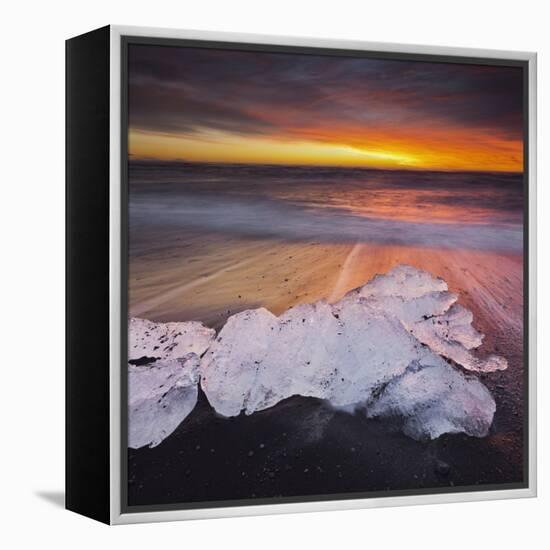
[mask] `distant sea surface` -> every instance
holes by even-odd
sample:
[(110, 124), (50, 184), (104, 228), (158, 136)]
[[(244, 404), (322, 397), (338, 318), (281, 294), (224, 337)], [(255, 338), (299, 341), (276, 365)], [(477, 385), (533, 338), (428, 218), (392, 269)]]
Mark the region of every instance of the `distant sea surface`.
[(131, 161), (129, 167), (129, 204), (130, 240), (143, 245), (148, 231), (158, 234), (164, 228), (171, 234), (179, 229), (243, 238), (270, 239), (298, 242), (315, 240), (330, 243), (367, 243), (442, 248), (521, 252), (523, 240), (523, 175), (506, 173), (472, 173), (376, 170), (349, 168), (264, 165), (242, 165)]

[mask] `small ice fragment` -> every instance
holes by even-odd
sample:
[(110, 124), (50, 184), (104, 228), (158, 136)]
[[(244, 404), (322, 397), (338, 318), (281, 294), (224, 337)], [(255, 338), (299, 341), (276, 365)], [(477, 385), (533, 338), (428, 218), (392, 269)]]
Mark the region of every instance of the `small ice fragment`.
[(153, 447), (157, 445), (175, 430), (180, 423), (185, 419), (195, 406), (198, 394), (199, 364), (199, 357), (194, 353), (190, 353), (184, 358), (165, 362), (160, 361), (151, 366), (129, 366), (128, 373), (128, 409), (129, 413), (128, 430), (128, 447), (137, 448), (147, 445)]
[(129, 322), (128, 335), (128, 360), (136, 360), (142, 357), (150, 357), (160, 359), (171, 359), (180, 358), (192, 352), (201, 356), (208, 347), (215, 336), (215, 331), (196, 321), (182, 322), (157, 323), (145, 319), (131, 318)]
[(402, 377), (397, 377), (389, 383), (371, 404), (367, 405), (367, 417), (397, 417), (402, 419), (404, 433), (415, 439), (434, 439), (445, 433), (465, 433), (470, 436), (481, 437), (486, 436), (491, 425), (496, 406), (493, 398), (485, 386), (476, 378), (466, 376), (449, 365), (427, 366), (408, 369)]
[(456, 303), (445, 314), (425, 319), (409, 325), (413, 334), (423, 343), (439, 354), (454, 361), (470, 371), (489, 372), (506, 369), (508, 365), (506, 359), (502, 357), (491, 355), (484, 359), (474, 356), (469, 350), (480, 347), (484, 336), (472, 327), (473, 316), (471, 312)]
[[(198, 397), (199, 368), (200, 356), (204, 353), (215, 336), (215, 331), (197, 322), (157, 323), (143, 319), (131, 318), (129, 324), (128, 358), (133, 364), (128, 364), (128, 445), (132, 448), (138, 448), (146, 445), (155, 446), (172, 433), (194, 408)], [(146, 359), (141, 366), (140, 359)]]

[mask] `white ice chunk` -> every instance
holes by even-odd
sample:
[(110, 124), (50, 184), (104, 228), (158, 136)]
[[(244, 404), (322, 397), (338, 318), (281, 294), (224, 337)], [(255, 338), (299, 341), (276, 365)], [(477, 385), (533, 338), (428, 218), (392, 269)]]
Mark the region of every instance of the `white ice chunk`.
[(443, 361), (423, 347), (403, 327), (399, 321), (371, 308), (361, 301), (350, 304), (336, 313), (325, 301), (310, 305), (301, 305), (290, 309), (278, 318), (264, 309), (250, 310), (231, 316), (201, 362), (201, 386), (211, 404), (218, 413), (232, 417), (243, 411), (249, 414), (269, 407), (293, 395), (310, 396), (328, 400), (335, 405), (346, 405), (363, 401), (369, 397), (376, 386), (404, 372), (411, 360), (428, 358), (434, 362)]
[[(230, 317), (222, 329), (217, 339), (207, 352), (201, 363), (201, 386), (215, 410), (225, 416), (234, 416), (246, 409), (251, 394), (262, 381), (259, 380), (258, 372), (272, 339), (272, 333), (277, 325), (277, 318), (265, 308), (248, 310)], [(277, 380), (268, 381), (269, 375), (263, 383), (267, 394), (278, 391), (279, 387), (285, 381)], [(273, 378), (279, 378), (276, 373), (271, 373)], [(274, 386), (272, 390), (267, 386)]]
[(473, 319), (472, 313), (456, 303), (443, 315), (434, 316), (409, 325), (413, 334), (423, 343), (439, 354), (454, 361), (470, 371), (489, 372), (506, 369), (508, 365), (506, 359), (495, 355), (491, 355), (484, 359), (475, 356), (467, 350), (481, 346), (483, 335), (474, 329), (471, 324)]
[(199, 368), (200, 356), (204, 353), (215, 336), (215, 331), (206, 327), (198, 322), (183, 322), (157, 323), (144, 319), (132, 318), (129, 323), (128, 364), (128, 447), (137, 448), (146, 445), (155, 446), (172, 433), (194, 408), (198, 397)]
[(160, 361), (148, 366), (129, 366), (128, 373), (128, 409), (129, 413), (128, 430), (128, 447), (137, 448), (147, 445), (153, 447), (157, 445), (175, 430), (194, 408), (197, 400), (198, 392), (197, 388), (199, 377), (199, 357), (194, 353), (190, 353), (184, 358), (164, 362)]
[(349, 303), (337, 313), (325, 302), (292, 308), (278, 318), (264, 309), (246, 311), (231, 317), (201, 362), (201, 384), (210, 403), (217, 412), (225, 416), (235, 416), (243, 411), (247, 414), (270, 407), (294, 394), (324, 399), (339, 408), (368, 403), (369, 416), (398, 416), (403, 418), (403, 428), (407, 435), (419, 439), (461, 431), (473, 436), (484, 436), (490, 428), (496, 405), (488, 390), (475, 378), (468, 378), (419, 341), (406, 330), (400, 321), (370, 306), (369, 300), (360, 299), (355, 303)]
[(484, 337), (472, 327), (473, 317), (471, 312), (456, 302), (459, 297), (447, 291), (447, 283), (442, 279), (432, 277), (429, 273), (407, 265), (400, 265), (383, 275), (378, 275), (362, 287), (349, 292), (334, 307), (341, 308), (361, 297), (366, 298), (370, 306), (394, 316), (400, 320), (405, 328), (413, 334), (421, 342), (437, 353), (456, 362), (466, 369), (471, 371), (488, 372), (506, 369), (508, 365), (506, 359), (492, 354), (485, 359), (474, 356), (469, 350), (479, 347)]
[(410, 300), (423, 296), (432, 292), (443, 292), (448, 290), (448, 285), (443, 279), (434, 277), (427, 272), (406, 264), (402, 264), (393, 268), (387, 273), (382, 275), (378, 274), (361, 288), (351, 292), (356, 292), (363, 297), (399, 297)]
[(134, 361), (158, 358), (152, 365), (130, 368), (130, 446), (155, 445), (172, 432), (195, 406), (198, 380), (210, 403), (219, 414), (231, 416), (263, 410), (293, 395), (316, 397), (339, 407), (366, 407), (368, 416), (401, 417), (405, 433), (416, 438), (434, 438), (444, 433), (462, 432), (481, 437), (488, 432), (495, 410), (494, 399), (480, 381), (461, 372), (445, 360), (450, 359), (470, 370), (489, 371), (506, 367), (506, 359), (494, 356), (482, 361), (469, 351), (481, 345), (483, 336), (472, 327), (473, 315), (457, 302), (457, 296), (449, 292), (446, 282), (412, 266), (398, 266), (385, 275), (378, 275), (364, 286), (350, 292), (332, 306), (325, 301), (293, 307), (277, 317), (264, 308), (244, 311), (230, 317), (215, 339), (213, 331), (198, 323), (153, 323), (139, 318), (130, 321), (129, 355)]
[(153, 359), (175, 359), (183, 357), (192, 352), (199, 356), (204, 353), (215, 336), (215, 330), (205, 327), (202, 323), (193, 321), (185, 322), (156, 323), (145, 319), (131, 318), (129, 324), (128, 359), (135, 360), (145, 357)]
[[(469, 378), (448, 364), (443, 358), (449, 358), (471, 370), (490, 370), (493, 361), (506, 365), (503, 358), (476, 359), (468, 350), (481, 345), (482, 337), (471, 325), (473, 318), (470, 312), (456, 303), (457, 296), (449, 292), (446, 282), (410, 266), (398, 266), (385, 275), (379, 275), (362, 287), (352, 291), (332, 306), (323, 301), (308, 305), (299, 305), (276, 317), (265, 309), (249, 310), (230, 317), (201, 362), (201, 385), (211, 405), (222, 415), (234, 416), (244, 412), (248, 414), (267, 408), (293, 395), (309, 396), (324, 399), (341, 408), (369, 403), (369, 414), (378, 416), (399, 415), (404, 417), (404, 430), (413, 437), (438, 437), (441, 433), (461, 431), (478, 436), (486, 434), (492, 421), (495, 405), (491, 395), (477, 379)], [(401, 408), (392, 405), (395, 398)], [(382, 400), (375, 408), (376, 398)]]
[(430, 292), (424, 295), (411, 299), (407, 299), (400, 296), (389, 296), (379, 297), (377, 296), (362, 298), (360, 294), (349, 296), (344, 296), (341, 301), (334, 304), (337, 309), (340, 309), (348, 304), (362, 300), (370, 305), (369, 306), (399, 319), (407, 329), (411, 327), (416, 323), (426, 318), (441, 315), (448, 311), (451, 306), (458, 300), (456, 295), (446, 291), (441, 292)]
[(403, 432), (416, 439), (434, 439), (445, 433), (465, 433), (471, 436), (482, 437), (487, 435), (496, 408), (494, 400), (487, 388), (476, 378), (466, 376), (448, 365), (426, 366), (412, 364), (405, 374), (392, 380), (367, 407), (367, 416), (372, 417), (397, 417), (403, 419)]

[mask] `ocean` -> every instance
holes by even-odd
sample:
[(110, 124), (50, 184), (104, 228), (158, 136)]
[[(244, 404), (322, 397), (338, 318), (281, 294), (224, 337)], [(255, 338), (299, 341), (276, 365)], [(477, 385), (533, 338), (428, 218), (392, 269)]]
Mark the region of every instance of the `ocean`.
[(300, 242), (356, 243), (362, 242), (411, 246), (507, 251), (520, 251), (523, 244), (523, 175), (507, 173), (472, 173), (378, 170), (328, 167), (141, 162), (133, 161), (129, 167), (129, 201), (130, 243), (145, 243), (148, 231), (157, 233), (165, 229), (165, 239), (177, 229), (252, 239), (270, 239)]

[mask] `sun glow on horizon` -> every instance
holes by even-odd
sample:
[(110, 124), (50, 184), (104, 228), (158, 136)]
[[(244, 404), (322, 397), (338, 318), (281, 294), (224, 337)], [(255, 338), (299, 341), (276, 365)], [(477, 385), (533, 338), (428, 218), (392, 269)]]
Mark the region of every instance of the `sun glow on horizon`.
[(206, 162), (334, 166), (365, 167), (385, 169), (466, 170), (520, 172), (523, 166), (523, 149), (522, 142), (481, 135), (477, 140), (470, 135), (464, 135), (459, 131), (446, 131), (444, 138), (439, 132), (426, 133), (423, 137), (395, 136), (373, 132), (363, 135), (353, 132), (322, 136), (316, 139), (304, 137), (256, 135), (252, 136), (219, 131), (198, 132), (193, 134), (158, 133), (134, 129), (129, 130), (129, 153), (132, 159), (181, 160), (192, 162)]

